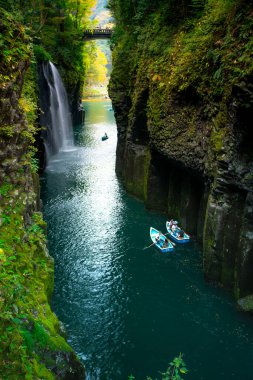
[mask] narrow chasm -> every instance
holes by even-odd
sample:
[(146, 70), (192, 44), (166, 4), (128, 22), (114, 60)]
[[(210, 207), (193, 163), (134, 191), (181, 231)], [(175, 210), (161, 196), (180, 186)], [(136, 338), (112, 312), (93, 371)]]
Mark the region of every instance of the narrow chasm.
[(0, 379), (9, 380), (112, 380), (157, 378), (158, 370), (163, 378), (219, 380), (252, 379), (253, 305), (253, 131), (252, 3), (244, 0), (90, 0), (20, 1), (8, 0), (0, 4), (0, 281)]

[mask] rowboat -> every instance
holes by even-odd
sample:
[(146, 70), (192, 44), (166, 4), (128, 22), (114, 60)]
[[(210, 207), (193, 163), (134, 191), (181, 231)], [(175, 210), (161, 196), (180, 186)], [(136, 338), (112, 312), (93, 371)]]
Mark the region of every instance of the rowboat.
[(153, 243), (160, 251), (164, 253), (168, 252), (172, 252), (174, 249), (172, 243), (160, 232), (156, 229), (152, 227), (150, 227), (150, 236)]
[(170, 224), (167, 220), (166, 224), (166, 228), (168, 232), (169, 237), (175, 242), (180, 244), (184, 244), (189, 242), (190, 240), (190, 236), (183, 231), (183, 236), (181, 236), (180, 237), (179, 232), (182, 231), (180, 227), (178, 226), (176, 226), (176, 228), (173, 232), (170, 227)]
[(106, 132), (103, 137), (102, 135), (102, 137), (101, 140), (104, 141), (108, 139), (109, 138)]

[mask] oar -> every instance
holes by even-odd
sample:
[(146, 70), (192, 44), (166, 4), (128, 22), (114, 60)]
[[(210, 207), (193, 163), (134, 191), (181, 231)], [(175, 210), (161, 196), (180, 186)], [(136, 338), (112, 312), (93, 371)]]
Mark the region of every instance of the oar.
[(148, 246), (143, 248), (143, 250), (147, 249), (154, 245), (156, 243), (152, 243), (152, 244)]
[[(152, 243), (152, 244), (148, 246), (143, 248), (143, 250), (148, 249), (149, 248), (155, 244), (157, 243), (155, 242)], [(161, 233), (162, 234), (160, 231), (159, 233), (159, 237)]]
[[(176, 246), (176, 244), (169, 239), (167, 240), (174, 246)], [(169, 233), (165, 233), (164, 235), (169, 235)]]
[[(154, 245), (155, 244), (157, 244), (153, 242), (152, 244), (148, 246), (143, 248), (143, 250), (147, 249)], [(170, 239), (167, 240), (174, 246), (176, 246), (175, 242), (174, 244)], [(169, 234), (170, 233), (165, 233), (164, 236)]]

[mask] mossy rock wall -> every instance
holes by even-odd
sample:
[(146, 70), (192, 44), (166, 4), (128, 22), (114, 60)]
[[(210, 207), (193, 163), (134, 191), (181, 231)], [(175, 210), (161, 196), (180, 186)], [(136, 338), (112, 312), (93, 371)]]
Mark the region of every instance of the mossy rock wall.
[(127, 190), (134, 195), (142, 199), (147, 199), (147, 183), (148, 171), (150, 159), (150, 153), (148, 147), (139, 145), (131, 144), (127, 144), (127, 145), (124, 151), (125, 154), (124, 159), (124, 167), (122, 175), (124, 179), (124, 183)]
[(46, 244), (46, 226), (39, 211), (40, 205), (39, 192), (38, 163), (34, 155), (34, 146), (36, 131), (37, 105), (36, 74), (36, 67), (31, 64), (32, 53), (29, 38), (23, 25), (16, 20), (14, 16), (0, 8), (0, 28), (2, 47), (0, 54), (1, 65), (0, 72), (0, 223), (0, 264), (1, 268), (0, 279), (0, 378), (8, 380), (27, 379), (84, 379), (84, 369), (71, 347), (67, 343), (60, 323), (50, 307), (50, 300), (53, 290), (53, 281), (54, 271), (53, 260), (49, 255)]
[[(203, 246), (204, 271), (207, 278), (222, 284), (233, 291), (237, 298), (253, 293), (253, 270), (252, 199), (253, 177), (253, 135), (250, 121), (253, 117), (252, 14), (252, 6), (244, 1), (207, 0), (196, 13), (190, 11), (189, 2), (183, 1), (185, 7), (172, 16), (176, 4), (161, 0), (156, 8), (147, 8), (145, 14), (138, 13), (130, 19), (122, 12), (122, 19), (119, 16), (120, 7), (115, 10), (117, 24), (113, 42), (113, 69), (109, 87), (118, 126), (117, 171), (122, 174), (125, 183), (131, 182), (131, 193), (136, 180), (138, 190), (144, 186), (143, 180), (147, 181), (147, 196), (142, 196), (140, 191), (136, 191), (149, 207), (166, 213), (169, 218), (177, 218), (185, 229), (196, 236)], [(143, 173), (132, 175), (133, 165), (124, 167), (134, 160), (134, 167), (138, 167), (136, 154), (129, 148), (132, 144), (149, 146), (151, 156), (147, 179)]]

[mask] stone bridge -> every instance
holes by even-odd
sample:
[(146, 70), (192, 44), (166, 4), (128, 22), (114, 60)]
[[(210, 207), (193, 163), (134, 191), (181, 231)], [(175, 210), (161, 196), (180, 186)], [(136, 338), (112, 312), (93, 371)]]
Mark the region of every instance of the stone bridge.
[(89, 29), (85, 30), (83, 36), (84, 40), (99, 39), (107, 39), (111, 38), (112, 33), (112, 29), (106, 28), (95, 28), (93, 29)]

